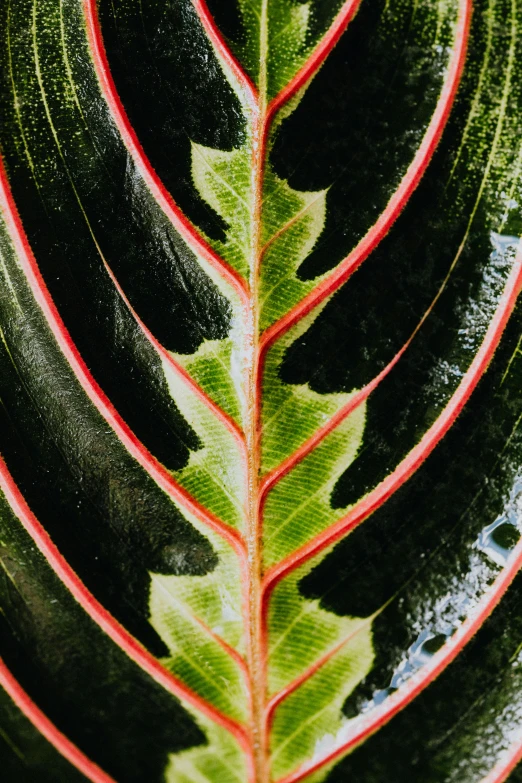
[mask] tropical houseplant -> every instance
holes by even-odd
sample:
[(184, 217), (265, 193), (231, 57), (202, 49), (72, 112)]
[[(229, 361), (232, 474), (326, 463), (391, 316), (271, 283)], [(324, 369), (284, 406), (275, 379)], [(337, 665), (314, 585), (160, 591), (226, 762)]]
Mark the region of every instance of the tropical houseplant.
[(522, 752), (522, 544), (520, 540), (522, 476), (521, 263), (522, 7), (512, 0), (190, 0), (1, 0), (0, 176), (0, 759), (5, 782), (118, 783), (382, 783), (496, 783), (521, 779), (516, 766)]

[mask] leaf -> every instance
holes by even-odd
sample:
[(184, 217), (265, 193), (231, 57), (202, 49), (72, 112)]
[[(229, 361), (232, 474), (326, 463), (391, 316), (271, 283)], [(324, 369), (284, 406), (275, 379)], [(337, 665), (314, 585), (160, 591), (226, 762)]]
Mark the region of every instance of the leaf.
[(335, 783), (346, 780), (499, 783), (512, 775), (522, 754), (519, 700), (521, 521), (520, 385), (522, 185), (520, 8), (515, 0), (382, 0), (236, 0), (139, 0), (8, 0), (1, 6), (0, 168), (0, 734), (8, 779), (191, 783)]
[[(2, 664), (2, 689), (0, 697), (2, 720), (2, 731), (1, 735), (2, 749), (3, 773), (9, 779), (27, 780), (32, 775), (46, 781), (57, 781), (64, 778), (81, 783), (93, 778), (108, 782), (113, 780), (89, 760), (62, 735), (57, 730), (33, 704), (6, 667)], [(81, 774), (84, 769), (87, 775)]]

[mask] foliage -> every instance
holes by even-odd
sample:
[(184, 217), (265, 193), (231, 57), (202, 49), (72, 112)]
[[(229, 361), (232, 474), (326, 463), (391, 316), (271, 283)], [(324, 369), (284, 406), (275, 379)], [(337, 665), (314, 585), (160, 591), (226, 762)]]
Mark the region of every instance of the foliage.
[(515, 304), (521, 287), (522, 109), (522, 7), (513, 0), (427, 0), (173, 0), (2, 0), (0, 59), (0, 208), (0, 748), (6, 781), (157, 783), (339, 783), (343, 782), (498, 783), (513, 775), (522, 752), (522, 622), (519, 568), (522, 562), (521, 309)]

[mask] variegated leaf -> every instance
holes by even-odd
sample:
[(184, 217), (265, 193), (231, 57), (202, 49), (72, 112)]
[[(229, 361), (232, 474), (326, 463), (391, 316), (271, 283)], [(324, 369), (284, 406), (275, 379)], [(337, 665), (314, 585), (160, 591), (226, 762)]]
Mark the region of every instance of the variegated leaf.
[(236, 0), (2, 0), (0, 171), (0, 742), (8, 781), (95, 781), (99, 783), (339, 783), (344, 780), (497, 783), (512, 775), (522, 754), (522, 713), (519, 706), (521, 518), (521, 311), (515, 306), (522, 282), (521, 4), (510, 0)]

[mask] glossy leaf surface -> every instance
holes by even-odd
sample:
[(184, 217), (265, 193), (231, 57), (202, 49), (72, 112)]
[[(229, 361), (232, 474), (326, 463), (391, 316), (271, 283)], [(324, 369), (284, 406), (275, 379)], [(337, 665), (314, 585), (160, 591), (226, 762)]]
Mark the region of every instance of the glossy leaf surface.
[(344, 780), (494, 783), (515, 777), (522, 748), (520, 576), (522, 515), (522, 312), (516, 303), (522, 282), (521, 8), (515, 0), (236, 0), (5, 0), (0, 7), (0, 208), (0, 754), (9, 781), (81, 781), (133, 783), (340, 783)]

